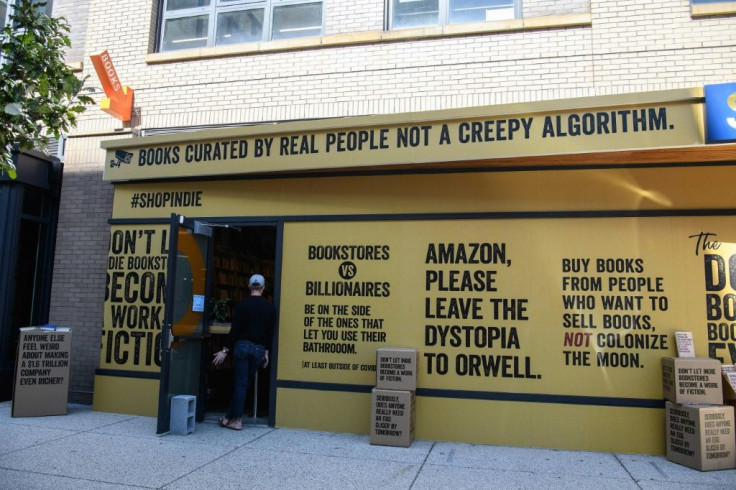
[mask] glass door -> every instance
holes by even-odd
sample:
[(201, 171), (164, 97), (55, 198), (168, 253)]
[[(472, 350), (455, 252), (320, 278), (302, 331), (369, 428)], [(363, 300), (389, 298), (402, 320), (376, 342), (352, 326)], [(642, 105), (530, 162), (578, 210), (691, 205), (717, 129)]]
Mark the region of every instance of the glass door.
[(205, 357), (204, 341), (206, 314), (205, 302), (207, 295), (208, 273), (212, 247), (212, 229), (207, 225), (172, 213), (169, 240), (169, 251), (166, 296), (161, 348), (161, 369), (157, 433), (168, 432), (170, 423), (170, 400), (177, 395), (193, 395), (197, 397), (197, 420), (202, 420), (204, 411), (204, 371), (201, 367)]

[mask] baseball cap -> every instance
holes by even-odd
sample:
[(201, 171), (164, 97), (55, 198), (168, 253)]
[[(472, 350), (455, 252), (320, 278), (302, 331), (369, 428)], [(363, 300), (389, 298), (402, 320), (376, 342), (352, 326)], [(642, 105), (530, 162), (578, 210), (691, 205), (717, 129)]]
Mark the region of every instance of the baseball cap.
[(250, 277), (249, 282), (249, 286), (253, 288), (260, 288), (264, 287), (265, 283), (265, 279), (262, 275), (258, 274), (255, 274)]

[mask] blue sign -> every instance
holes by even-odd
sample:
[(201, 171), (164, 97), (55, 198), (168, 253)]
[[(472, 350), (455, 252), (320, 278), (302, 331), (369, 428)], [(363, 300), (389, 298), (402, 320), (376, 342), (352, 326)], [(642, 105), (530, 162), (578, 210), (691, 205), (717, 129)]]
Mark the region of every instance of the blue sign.
[(706, 141), (710, 143), (736, 141), (736, 83), (724, 83), (726, 84), (708, 85), (705, 86), (706, 136)]

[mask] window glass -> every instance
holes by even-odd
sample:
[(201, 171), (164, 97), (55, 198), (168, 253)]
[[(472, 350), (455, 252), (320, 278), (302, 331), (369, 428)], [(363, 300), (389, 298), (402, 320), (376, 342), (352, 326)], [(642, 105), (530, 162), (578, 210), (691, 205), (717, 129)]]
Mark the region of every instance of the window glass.
[(22, 213), (28, 215), (40, 217), (44, 217), (47, 214), (45, 197), (45, 193), (37, 189), (30, 187), (26, 187), (24, 190), (22, 205)]
[(519, 0), (391, 0), (391, 28), (395, 29), (452, 24), (473, 23), (508, 20), (516, 18)]
[(5, 359), (11, 362), (15, 360), (20, 327), (39, 325), (41, 320), (42, 308), (41, 303), (44, 290), (44, 272), (43, 265), (45, 261), (48, 225), (27, 219), (21, 219), (18, 237), (18, 255), (14, 273), (12, 286), (15, 296), (11, 308), (11, 328)]
[(393, 0), (393, 20), (392, 24), (393, 28), (402, 28), (435, 25), (439, 24), (439, 0)]
[(208, 15), (188, 17), (170, 19), (165, 22), (162, 49), (165, 51), (181, 49), (194, 48), (207, 46), (208, 36)]
[(449, 17), (449, 23), (453, 24), (460, 23), (482, 22), (513, 19), (515, 16), (513, 0), (450, 0)]
[(311, 4), (289, 5), (273, 8), (272, 33), (272, 40), (309, 36), (319, 36), (322, 31), (322, 7), (321, 3), (313, 3)]
[(6, 21), (8, 8), (8, 3), (9, 2), (0, 0), (0, 28), (4, 27)]
[(323, 27), (323, 2), (319, 0), (167, 0), (162, 21), (160, 50), (164, 51), (220, 45), (225, 45), (322, 35)]
[(216, 44), (221, 45), (252, 42), (257, 42), (261, 40), (263, 35), (264, 9), (255, 9), (251, 10), (226, 12), (218, 14)]
[(168, 0), (166, 6), (166, 11), (173, 11), (192, 8), (205, 7), (210, 4), (210, 0)]

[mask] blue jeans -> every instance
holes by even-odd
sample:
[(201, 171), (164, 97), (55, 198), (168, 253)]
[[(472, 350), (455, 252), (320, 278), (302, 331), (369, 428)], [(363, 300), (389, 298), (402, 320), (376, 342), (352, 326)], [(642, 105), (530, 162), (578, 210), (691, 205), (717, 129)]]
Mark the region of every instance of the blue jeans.
[(265, 355), (265, 347), (248, 341), (238, 340), (235, 345), (233, 350), (234, 358), (234, 388), (231, 403), (225, 418), (230, 420), (241, 418), (243, 414), (246, 395), (255, 374), (264, 361)]

